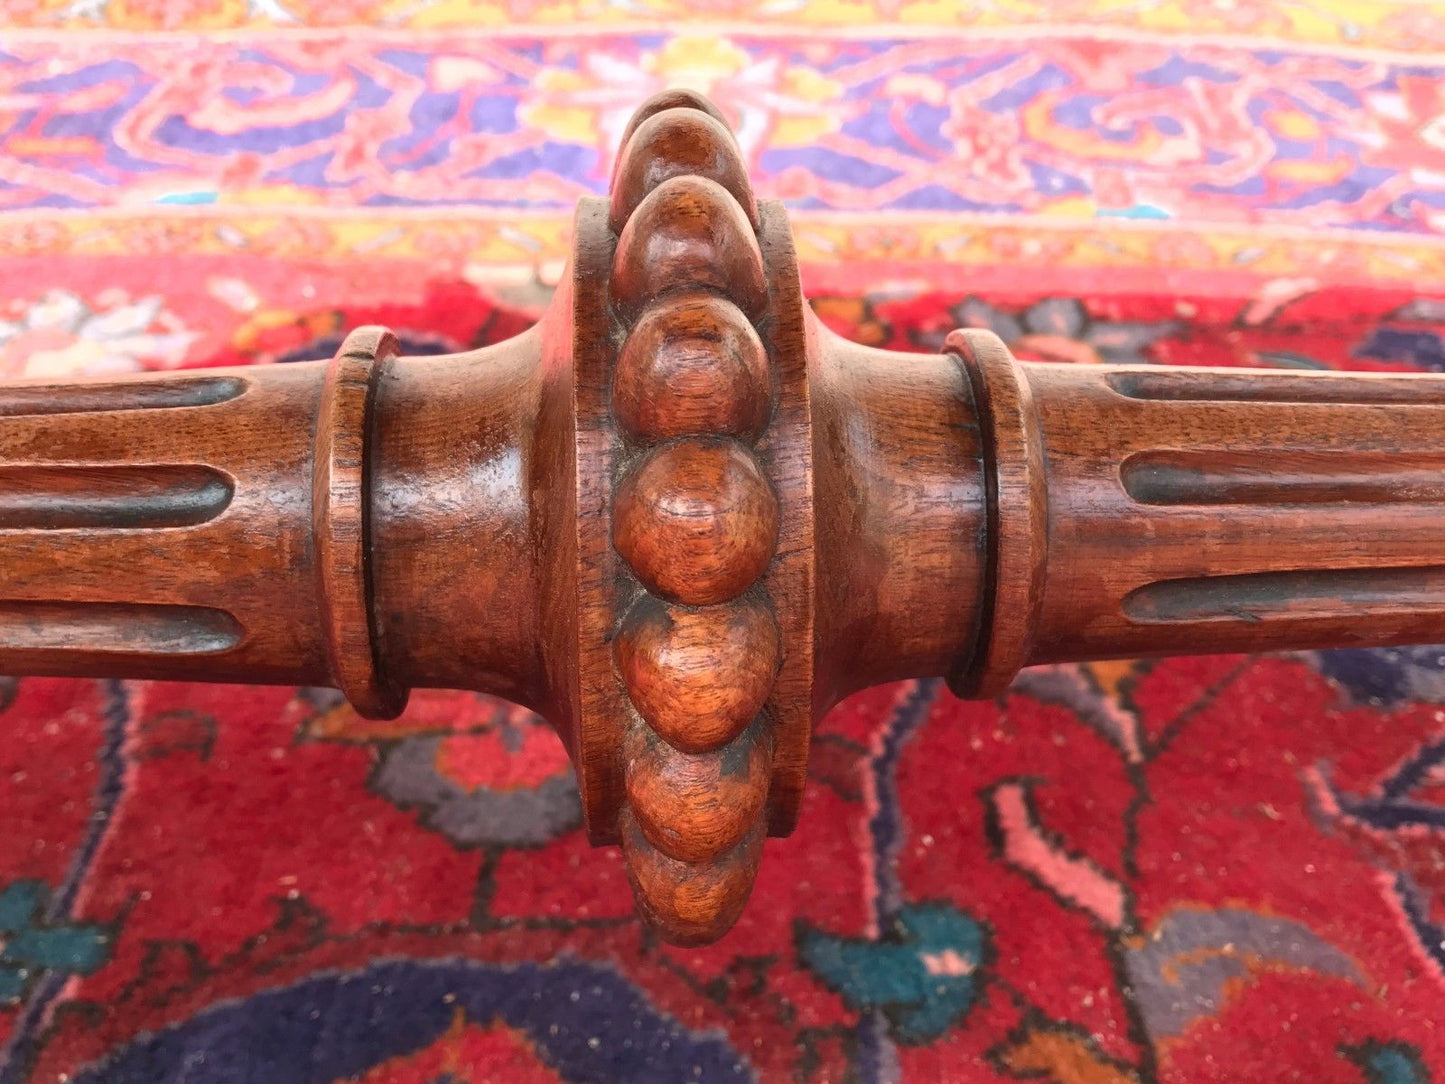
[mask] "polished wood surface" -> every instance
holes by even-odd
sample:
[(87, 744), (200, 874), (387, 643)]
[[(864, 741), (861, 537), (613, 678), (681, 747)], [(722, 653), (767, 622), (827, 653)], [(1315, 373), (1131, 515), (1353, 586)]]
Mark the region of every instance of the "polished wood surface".
[(609, 198), (581, 201), (571, 264), (543, 321), (513, 341), (450, 357), (404, 358), (384, 328), (356, 329), (331, 362), (0, 388), (0, 672), (335, 685), (366, 716), (394, 715), (418, 686), (486, 690), (537, 710), (555, 726), (575, 765), (591, 840), (622, 846), (641, 913), (669, 940), (698, 944), (722, 935), (743, 909), (768, 836), (791, 832), (800, 810), (812, 724), (842, 697), (880, 681), (941, 674), (961, 696), (994, 696), (1028, 664), (1111, 656), (1445, 641), (1445, 378), (1019, 363), (988, 331), (956, 331), (937, 355), (884, 352), (846, 342), (822, 328), (803, 301), (783, 207), (754, 198), (737, 148), (716, 107), (683, 91), (644, 104), (625, 136)]

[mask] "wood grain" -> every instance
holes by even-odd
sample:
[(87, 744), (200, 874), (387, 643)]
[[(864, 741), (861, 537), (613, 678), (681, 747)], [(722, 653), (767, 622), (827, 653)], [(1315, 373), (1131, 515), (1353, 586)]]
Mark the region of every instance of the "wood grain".
[(758, 715), (772, 691), (782, 655), (781, 637), (771, 607), (752, 598), (740, 598), (724, 606), (676, 607), (645, 595), (633, 606), (620, 627), (616, 641), (617, 665), (634, 706), (650, 728), (676, 749), (692, 753), (707, 752), (729, 743)]
[(666, 298), (650, 306), (629, 331), (618, 357), (612, 388), (612, 411), (619, 425), (634, 442), (645, 443), (698, 434), (718, 434), (747, 439), (757, 436), (766, 425), (772, 410), (773, 394), (767, 352), (751, 323), (733, 303), (710, 293), (695, 293)]
[(317, 588), (330, 673), (359, 714), (374, 718), (393, 718), (405, 706), (408, 691), (389, 680), (376, 644), (371, 567), (370, 443), (375, 388), (383, 368), (400, 352), (396, 338), (382, 327), (361, 327), (348, 335), (326, 373), (316, 429), (311, 504)]
[(738, 442), (716, 438), (686, 438), (648, 453), (625, 477), (614, 498), (614, 545), (646, 587), (664, 599), (700, 606), (725, 602), (741, 594), (757, 579), (773, 557), (778, 533), (778, 504), (759, 465)]

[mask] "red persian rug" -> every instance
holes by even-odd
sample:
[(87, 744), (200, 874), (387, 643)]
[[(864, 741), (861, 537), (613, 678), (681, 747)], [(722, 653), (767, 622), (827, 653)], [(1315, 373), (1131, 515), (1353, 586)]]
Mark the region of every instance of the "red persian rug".
[[(839, 706), (818, 729), (800, 832), (770, 844), (753, 900), (734, 933), (710, 949), (672, 950), (638, 927), (617, 853), (588, 849), (562, 745), (528, 712), (473, 694), (422, 691), (394, 723), (360, 721), (331, 690), (0, 679), (0, 1082), (99, 1084), (457, 1084), (482, 1081), (1048, 1081), (1054, 1084), (1419, 1084), (1445, 1080), (1445, 648), (1062, 665), (1027, 672), (995, 703), (959, 703), (933, 681), (877, 688)], [(0, 40), (0, 376), (12, 378), (329, 358), (347, 327), (376, 321), (398, 329), (409, 353), (446, 352), (506, 337), (531, 323), (557, 277), (576, 196), (603, 190), (618, 133), (635, 104), (673, 82), (708, 90), (734, 119), (760, 193), (790, 202), (808, 291), (829, 325), (868, 344), (933, 350), (956, 325), (991, 326), (1025, 358), (1445, 372), (1445, 21), (1434, 6), (1401, 0), (1021, 1), (962, 17), (933, 0), (479, 3), (445, 0), (8, 0)]]

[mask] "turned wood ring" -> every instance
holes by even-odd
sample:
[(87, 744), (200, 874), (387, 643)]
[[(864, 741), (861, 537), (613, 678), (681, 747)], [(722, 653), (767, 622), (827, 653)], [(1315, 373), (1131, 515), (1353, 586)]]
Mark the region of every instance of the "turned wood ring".
[(383, 366), (400, 352), (398, 341), (390, 331), (375, 326), (356, 329), (347, 336), (327, 370), (316, 429), (312, 486), (313, 533), (325, 647), (334, 680), (360, 715), (373, 718), (390, 718), (401, 712), (409, 695), (387, 681), (379, 661), (370, 571), (368, 438), (377, 382)]
[(984, 460), (987, 538), (983, 622), (973, 652), (948, 675), (952, 691), (962, 697), (988, 697), (1002, 692), (1028, 661), (1046, 573), (1048, 504), (1043, 449), (1030, 386), (1021, 368), (994, 332), (978, 329), (961, 329), (948, 334), (944, 350), (956, 356), (967, 373), (983, 438), (994, 452)]

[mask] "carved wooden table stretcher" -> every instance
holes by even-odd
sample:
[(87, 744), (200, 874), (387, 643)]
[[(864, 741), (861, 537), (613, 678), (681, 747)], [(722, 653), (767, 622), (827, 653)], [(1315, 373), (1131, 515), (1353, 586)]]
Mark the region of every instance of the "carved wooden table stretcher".
[(337, 685), (365, 716), (396, 714), (413, 686), (482, 689), (536, 709), (558, 729), (575, 765), (591, 840), (622, 845), (641, 912), (674, 942), (716, 939), (742, 911), (768, 834), (790, 833), (800, 808), (811, 724), (849, 692), (902, 677), (944, 674), (960, 696), (993, 696), (1027, 664), (1153, 654), (1424, 642), (1445, 638), (1445, 378), (1018, 363), (991, 332), (956, 331), (939, 356), (890, 353), (846, 343), (821, 327), (802, 299), (783, 207), (755, 200), (732, 137), (709, 102), (679, 91), (646, 102), (630, 123), (607, 199), (581, 201), (570, 268), (543, 321), (515, 340), (462, 355), (408, 359), (382, 328), (353, 331), (333, 362), (0, 388), (0, 669), (9, 673)]

